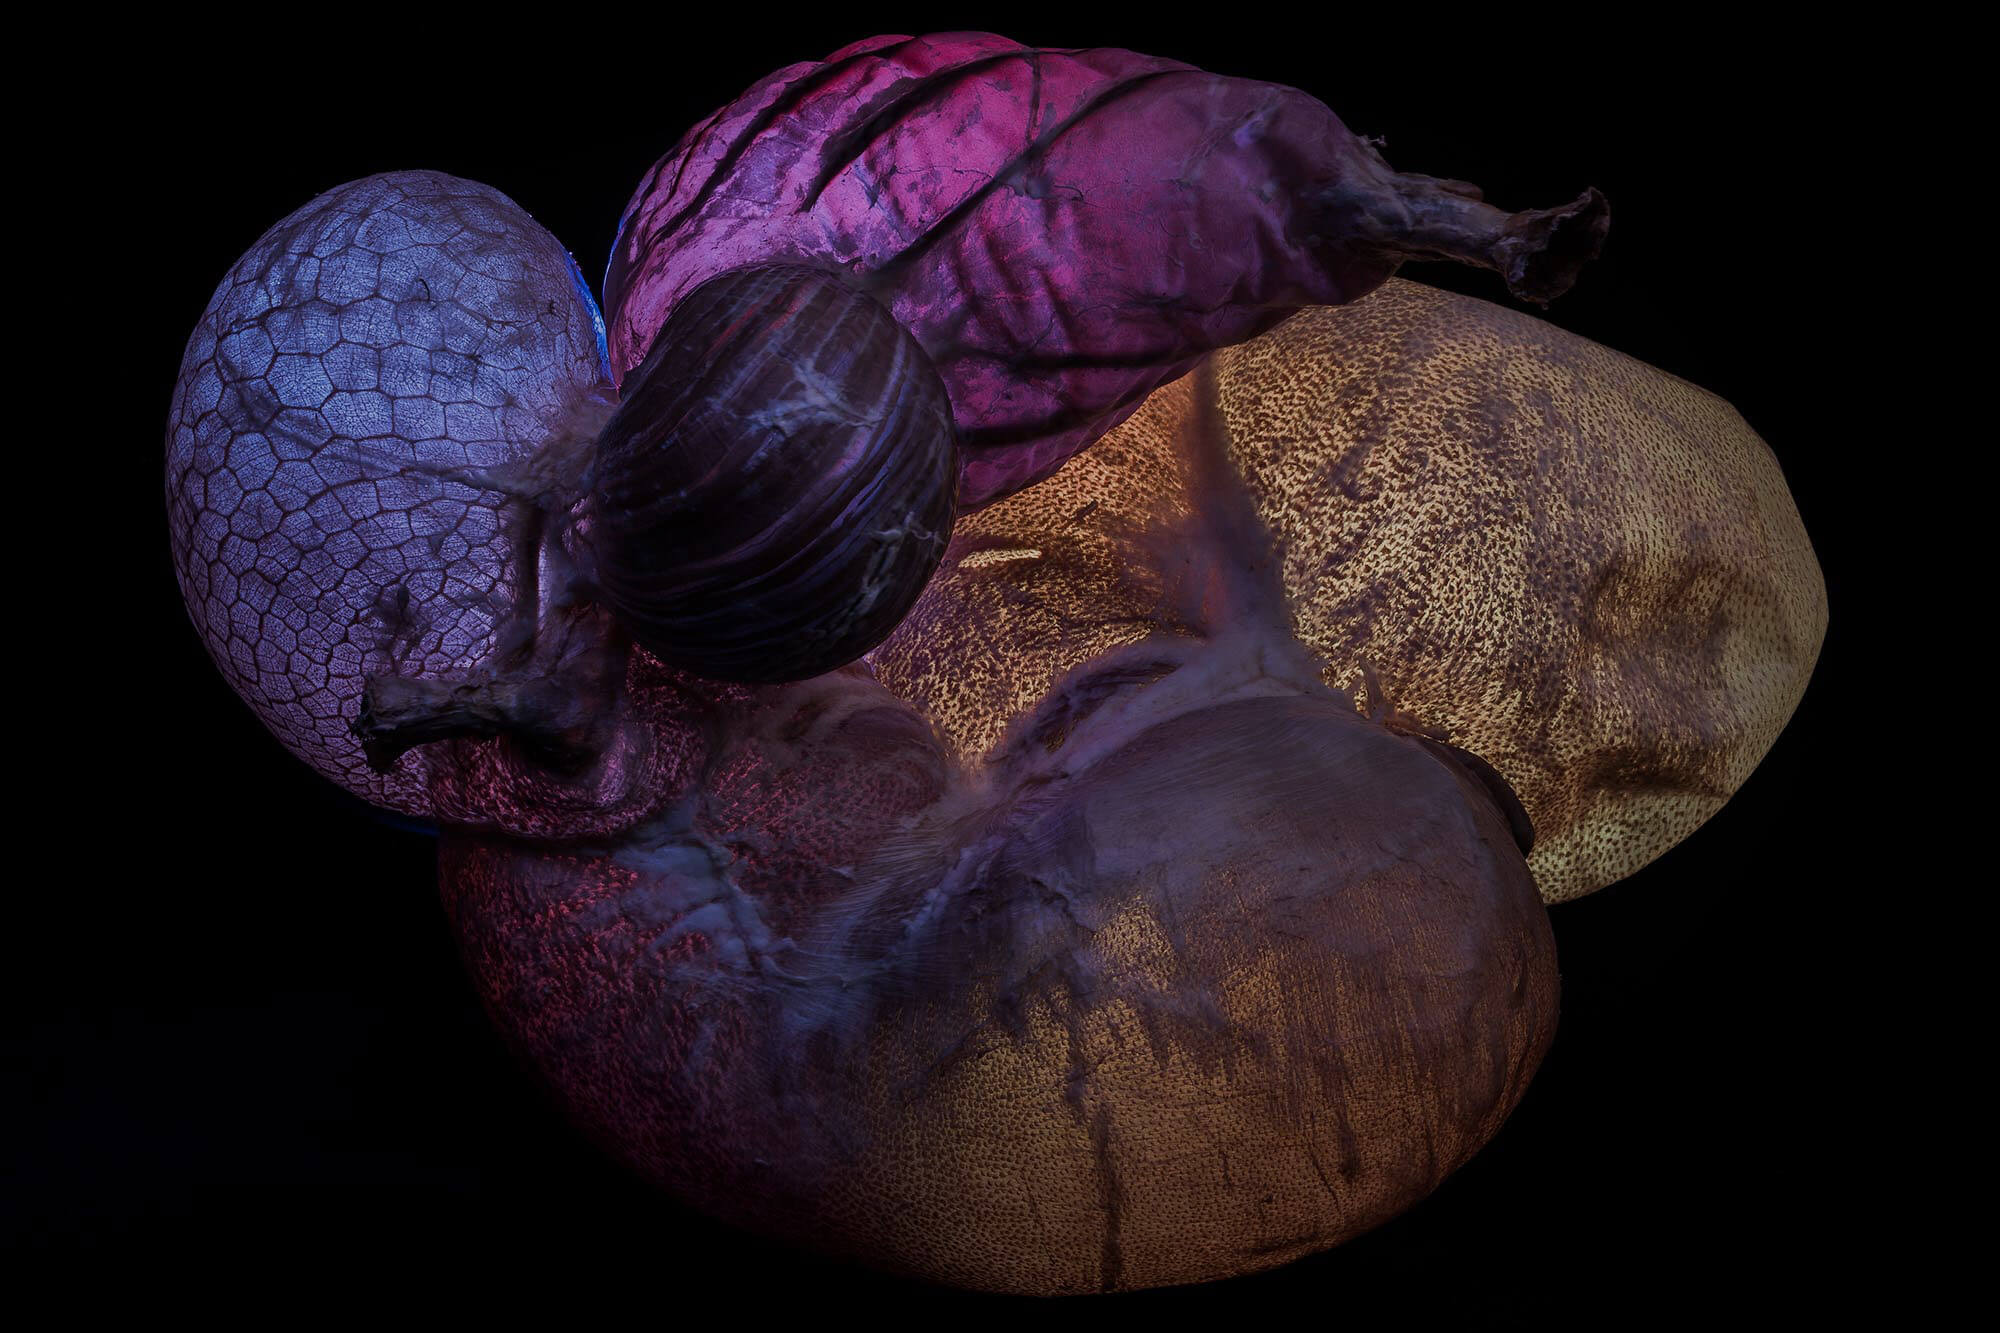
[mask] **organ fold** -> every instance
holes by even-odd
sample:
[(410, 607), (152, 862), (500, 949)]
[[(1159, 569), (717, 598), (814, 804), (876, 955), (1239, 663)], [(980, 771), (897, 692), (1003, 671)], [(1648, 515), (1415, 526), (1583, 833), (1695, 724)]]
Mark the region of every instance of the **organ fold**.
[(1483, 265), (1531, 302), (1559, 295), (1602, 244), (1605, 199), (1509, 214), (1467, 184), (1398, 172), (1311, 96), (1121, 50), (1036, 50), (985, 33), (876, 38), (774, 74), (694, 128), (645, 178), (623, 217), (606, 285), (607, 325), (562, 247), (504, 195), (432, 172), (379, 175), (329, 191), (272, 228), (222, 282), (189, 343), (169, 420), (167, 493), (176, 569), (197, 629), (229, 683), (299, 757), (370, 802), (437, 820), (442, 900), (482, 1003), (584, 1131), (642, 1175), (721, 1219), (923, 1279), (1023, 1295), (1125, 1290), (1253, 1273), (1345, 1241), (1423, 1199), (1499, 1130), (1551, 1042), (1559, 984), (1545, 906), (1614, 883), (1699, 826), (1744, 781), (1798, 704), (1825, 635), (1826, 588), (1775, 458), (1730, 406), (1689, 384), (1522, 314), (1391, 278), (1412, 258)]
[(1118, 49), (1041, 50), (982, 32), (882, 38), (774, 74), (696, 127), (647, 174), (625, 210), (605, 284), (611, 369), (621, 380), (640, 362), (680, 297), (718, 272), (758, 263), (818, 263), (861, 281), (918, 340), (944, 378), (964, 450), (959, 506), (976, 510), (1047, 476), (1213, 350), (1252, 338), (1300, 308), (1353, 301), (1380, 285), (1404, 259), (1447, 259), (1497, 269), (1519, 295), (1542, 302), (1562, 292), (1601, 244), (1609, 212), (1594, 189), (1563, 208), (1511, 215), (1480, 201), (1475, 187), (1390, 170), (1373, 144), (1351, 133), (1326, 106), (1303, 92)]

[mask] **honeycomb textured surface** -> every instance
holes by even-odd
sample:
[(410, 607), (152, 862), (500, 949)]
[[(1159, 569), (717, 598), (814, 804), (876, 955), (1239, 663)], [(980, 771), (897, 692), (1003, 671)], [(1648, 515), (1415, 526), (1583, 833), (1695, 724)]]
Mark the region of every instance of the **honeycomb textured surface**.
[(223, 279), (189, 341), (169, 416), (166, 491), (178, 579), (196, 627), (225, 678), (290, 750), (326, 777), (377, 805), (426, 814), (420, 754), (405, 755), (387, 775), (371, 771), (349, 729), (370, 672), (438, 678), (479, 664), (512, 606), (525, 568), (504, 477), (559, 431), (582, 393), (604, 379), (602, 322), (569, 254), (519, 207), (493, 189), (435, 172), (372, 176), (323, 194), (268, 231)]
[(1205, 1281), (1276, 1266), (1362, 1233), (1420, 1200), (1491, 1138), (1520, 1097), (1555, 1030), (1557, 977), (1548, 916), (1499, 814), (1465, 776), (1333, 698), (1277, 694), (1195, 706), (1155, 725), (1101, 711), (1023, 780), (961, 787), (915, 712), (847, 681), (848, 708), (827, 712), (829, 677), (761, 696), (755, 709), (710, 729), (723, 748), (680, 816), (597, 849), (446, 829), (439, 856), (446, 903), (476, 985), (512, 1041), (553, 1081), (572, 1117), (637, 1170), (718, 1219), (926, 1279), (985, 1290), (1050, 1295)]
[(1526, 315), (1397, 279), (1357, 304), (1308, 309), (1251, 342), (1216, 354), (1212, 376), (1189, 376), (1154, 394), (1137, 414), (1048, 480), (961, 520), (942, 569), (906, 624), (870, 658), (887, 685), (924, 707), (963, 754), (982, 755), (1068, 671), (1141, 634), (1162, 591), (1155, 550), (1193, 503), (1185, 440), (1198, 407), (1216, 408), (1282, 566), (1296, 635), (1324, 660), (1326, 681), (1363, 698), (1366, 663), (1395, 712), (1487, 760), (1514, 786), (1538, 831), (1530, 866), (1547, 902), (1581, 896), (1636, 871), (1699, 826), (1743, 783), (1797, 706), (1825, 635), (1826, 586), (1775, 457), (1730, 405), (1699, 387)]

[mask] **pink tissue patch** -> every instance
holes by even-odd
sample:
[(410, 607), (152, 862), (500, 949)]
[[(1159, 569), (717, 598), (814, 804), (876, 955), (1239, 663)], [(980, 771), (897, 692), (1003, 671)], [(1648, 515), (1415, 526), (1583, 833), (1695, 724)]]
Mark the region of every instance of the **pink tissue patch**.
[(366, 676), (377, 671), (428, 679), (466, 671), (485, 657), (514, 598), (522, 567), (506, 498), (482, 473), (528, 459), (602, 375), (602, 322), (571, 258), (554, 238), (497, 190), (435, 172), (405, 172), (370, 177), (323, 194), (268, 231), (223, 279), (187, 345), (169, 420), (167, 490), (177, 576), (195, 623), (221, 673), (287, 747), (324, 776), (377, 805), (429, 815), (421, 755), (405, 755), (389, 773), (371, 772), (350, 728)]
[(1343, 187), (1387, 168), (1325, 105), (1300, 91), (1116, 49), (1038, 50), (986, 33), (878, 38), (776, 73), (696, 127), (646, 175), (624, 214), (605, 287), (611, 369), (621, 377), (642, 360), (677, 300), (713, 274), (758, 262), (813, 262), (856, 276), (919, 340), (944, 378), (964, 449), (960, 508), (978, 508), (1045, 477), (1215, 348), (1252, 338), (1304, 305), (1349, 302), (1378, 286), (1396, 266), (1339, 225)]

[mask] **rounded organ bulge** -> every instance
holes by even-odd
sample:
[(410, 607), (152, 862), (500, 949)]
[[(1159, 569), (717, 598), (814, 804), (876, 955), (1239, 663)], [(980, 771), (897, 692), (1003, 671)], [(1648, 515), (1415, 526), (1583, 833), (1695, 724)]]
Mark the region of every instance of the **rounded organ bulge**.
[(884, 682), (929, 714), (960, 753), (978, 756), (1061, 677), (1102, 653), (1157, 632), (1159, 616), (1183, 628), (1204, 594), (1177, 531), (1208, 500), (1189, 443), (1211, 432), (1247, 488), (1287, 596), (1289, 628), (1320, 657), (1324, 675), (1406, 729), (1425, 730), (1490, 762), (1519, 795), (1537, 834), (1528, 864), (1546, 901), (1589, 893), (1641, 868), (1716, 812), (1766, 753), (1802, 695), (1826, 630), (1827, 592), (1776, 459), (1731, 406), (1701, 388), (1525, 315), (1397, 279), (1357, 304), (1309, 309), (1151, 396), (1140, 411), (1047, 481), (962, 519), (939, 573), (900, 630), (870, 657)]
[[(903, 626), (865, 662), (791, 686), (716, 686), (632, 654), (614, 752), (645, 760), (616, 821), (556, 839), (462, 821), (444, 829), (445, 899), (485, 1003), (590, 1133), (648, 1177), (720, 1218), (934, 1281), (1035, 1295), (1133, 1288), (1240, 1275), (1339, 1243), (1419, 1201), (1492, 1136), (1525, 1089), (1556, 1023), (1556, 961), (1542, 901), (1586, 892), (1635, 867), (1706, 817), (1762, 753), (1798, 697), (1824, 627), (1824, 589), (1773, 460), (1734, 412), (1704, 392), (1528, 318), (1398, 282), (1349, 310), (1310, 310), (1170, 387), (1049, 481), (961, 520), (943, 566)], [(449, 757), (506, 752), (499, 741), (434, 746)]]
[(186, 347), (168, 426), (167, 490), (176, 569), (189, 610), (219, 670), (283, 744), (321, 774), (376, 805), (430, 815), (421, 751), (374, 772), (350, 727), (371, 673), (429, 680), (468, 672), (532, 624), (540, 565), (536, 511), (546, 481), (529, 462), (555, 463), (568, 439), (587, 444), (607, 412), (602, 325), (586, 286), (564, 248), (512, 201), (484, 184), (414, 170), (365, 178), (324, 193), (267, 231), (220, 283)]
[[(1208, 412), (1181, 423), (1182, 493), (1127, 550), (1124, 578), (1157, 594), (1128, 615), (1129, 643), (1083, 646), (1078, 665), (1014, 708), (994, 746), (970, 757), (865, 663), (789, 686), (705, 685), (634, 654), (617, 752), (654, 756), (646, 808), (587, 837), (525, 839), (505, 826), (446, 825), (440, 861), (446, 903), (485, 1004), (589, 1133), (645, 1175), (717, 1217), (915, 1276), (989, 1290), (1052, 1295), (1210, 1280), (1278, 1265), (1356, 1235), (1419, 1201), (1491, 1137), (1518, 1100), (1552, 1036), (1557, 1011), (1554, 946), (1505, 797), (1470, 758), (1358, 710), (1292, 633), (1270, 538)], [(966, 624), (1004, 649), (1015, 624), (1002, 609), (961, 606)]]
[[(648, 1177), (718, 1217), (929, 1280), (1044, 1295), (1210, 1280), (1274, 1266), (1357, 1235), (1423, 1198), (1493, 1135), (1524, 1090), (1555, 1028), (1556, 960), (1542, 901), (1586, 891), (1637, 866), (1706, 817), (1763, 752), (1802, 688), (1824, 624), (1824, 590), (1773, 461), (1732, 411), (1701, 391), (1528, 319), (1398, 282), (1350, 310), (1309, 310), (1172, 385), (1051, 479), (961, 520), (939, 572), (899, 629), (865, 661), (790, 685), (721, 684), (664, 666), (584, 603), (542, 596), (551, 507), (536, 468), (563, 470), (606, 415), (583, 297), (477, 281), (478, 261), (451, 260), (487, 317), (432, 326), (437, 300), (348, 317), (310, 289), (307, 258), (349, 245), (341, 191), (280, 227), (228, 280), (191, 345), (169, 453), (178, 556), (191, 607), (231, 681), (302, 756), (370, 799), (438, 816), (444, 903), (485, 1004), (589, 1133)], [(591, 714), (581, 752), (491, 730), (424, 741), (378, 776), (346, 728), (365, 681), (415, 680), (395, 698), (459, 700), (547, 657), (550, 689)], [(435, 435), (390, 391), (327, 386), (315, 419), (293, 386), (351, 342), (380, 376), (422, 351), (413, 412), (499, 394), (516, 417)], [(431, 218), (417, 258), (449, 253), (460, 212), (529, 227), (497, 195), (427, 176), (422, 199), (391, 177), (356, 184)], [(474, 327), (550, 339), (551, 354), (496, 342), (477, 363), (522, 366), (502, 391), (465, 366)], [(390, 404), (374, 435), (348, 409), (366, 391)]]
[(1447, 757), (1358, 715), (1269, 642), (1260, 651), (1241, 640), (1205, 643), (1146, 686), (1083, 690), (1037, 724), (1086, 697), (1097, 706), (1054, 732), (1035, 724), (1008, 755), (973, 775), (956, 765), (923, 719), (859, 669), (743, 696), (711, 712), (698, 777), (610, 846), (542, 845), (448, 828), (440, 860), (447, 904), (488, 1007), (595, 1138), (655, 1181), (720, 1218), (937, 1282), (1034, 1295), (1111, 1290), (1215, 1279), (1281, 1264), (1359, 1233), (1418, 1201), (1491, 1137), (1521, 1095), (1554, 1030), (1557, 976), (1548, 922), (1507, 824), (1481, 785)]

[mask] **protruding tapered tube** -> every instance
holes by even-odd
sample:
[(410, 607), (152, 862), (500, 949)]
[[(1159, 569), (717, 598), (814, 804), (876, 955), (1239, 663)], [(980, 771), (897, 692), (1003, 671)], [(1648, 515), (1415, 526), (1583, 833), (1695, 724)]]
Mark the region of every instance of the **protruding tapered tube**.
[(599, 756), (621, 690), (625, 661), (624, 641), (601, 613), (571, 609), (542, 617), (534, 637), (518, 660), (454, 679), (415, 678), (388, 671), (367, 678), (352, 729), (373, 769), (388, 772), (402, 755), (418, 746), (445, 740), (508, 737), (541, 764), (561, 771), (587, 766)]
[(1516, 298), (1544, 304), (1567, 291), (1583, 266), (1600, 252), (1609, 223), (1609, 204), (1599, 190), (1590, 187), (1566, 206), (1509, 213), (1484, 202), (1477, 187), (1418, 174), (1385, 171), (1379, 174), (1362, 174), (1341, 181), (1323, 195), (1325, 227), (1352, 247), (1391, 263), (1407, 260), (1442, 260), (1491, 269), (1501, 275)]

